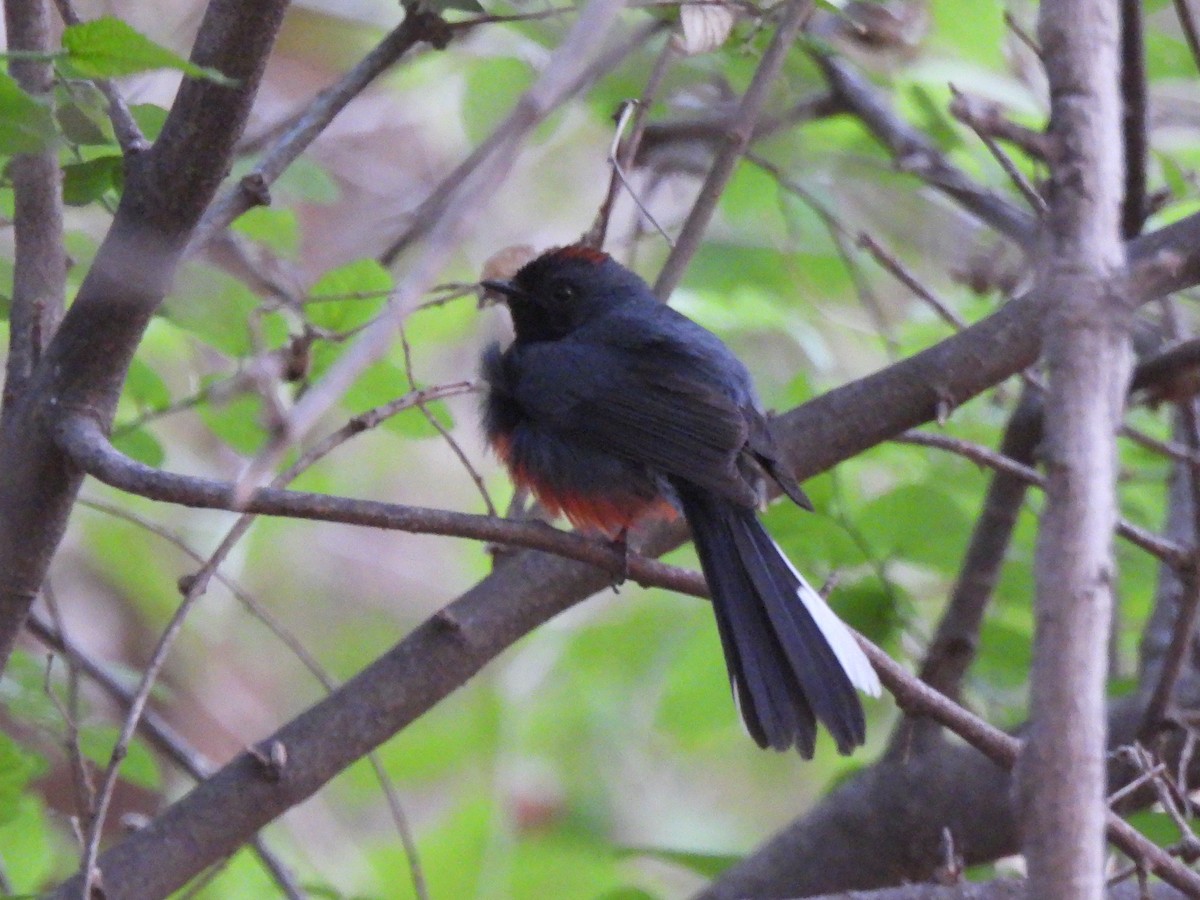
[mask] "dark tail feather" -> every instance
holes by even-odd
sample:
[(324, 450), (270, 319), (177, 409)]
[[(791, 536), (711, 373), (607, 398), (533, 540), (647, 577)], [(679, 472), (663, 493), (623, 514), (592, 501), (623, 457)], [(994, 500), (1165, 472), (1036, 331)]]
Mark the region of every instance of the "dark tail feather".
[(852, 635), (797, 571), (758, 521), (754, 510), (740, 507), (689, 486), (679, 486), (679, 494), (713, 598), (713, 605), (735, 697), (749, 733), (760, 746), (783, 750), (794, 745), (805, 758), (812, 756), (818, 720), (830, 731), (840, 752), (848, 753), (865, 740), (864, 716), (855, 688), (876, 696), (880, 690), (878, 679)]

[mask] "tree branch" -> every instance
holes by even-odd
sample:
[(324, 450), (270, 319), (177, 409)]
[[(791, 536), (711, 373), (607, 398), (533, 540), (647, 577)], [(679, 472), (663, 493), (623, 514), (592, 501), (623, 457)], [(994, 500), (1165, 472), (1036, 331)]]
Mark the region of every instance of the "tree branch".
[[(15, 260), (11, 305), (9, 345), (2, 409), (6, 416), (24, 391), (36, 365), (62, 317), (65, 302), (66, 256), (62, 241), (63, 219), (60, 172), (56, 147), (51, 144), (39, 152), (15, 155), (9, 167), (15, 202), (14, 218)], [(8, 46), (11, 50), (48, 55), (53, 49), (48, 0), (6, 0), (4, 7)], [(47, 102), (53, 101), (53, 64), (46, 59), (14, 58), (8, 62), (12, 76), (28, 94)]]
[[(259, 490), (250, 495), (248, 507), (260, 512), (306, 516), (311, 504), (331, 502), (330, 518), (388, 527), (412, 527), (436, 533), (461, 534), (543, 547), (603, 566), (604, 570), (531, 551), (510, 557), (492, 575), (427, 622), (333, 695), (269, 738), (286, 746), (290, 763), (279, 782), (268, 781), (251, 756), (241, 756), (150, 825), (100, 857), (107, 885), (120, 884), (131, 898), (156, 896), (236, 846), (264, 823), (312, 793), (345, 766), (425, 712), (523, 634), (606, 585), (621, 561), (610, 547), (540, 526), (338, 498), (307, 499), (300, 493)], [(807, 477), (895, 433), (935, 416), (939, 384), (947, 374), (962, 380), (974, 393), (1026, 366), (1040, 341), (1036, 295), (1011, 303), (992, 316), (911, 359), (818, 398), (777, 420), (801, 474)], [(77, 416), (59, 435), (77, 463), (123, 488), (145, 493), (187, 491), (188, 504), (225, 507), (230, 499), (229, 485), (155, 472), (109, 450), (97, 424)], [(1175, 285), (1197, 265), (1189, 254), (1200, 254), (1200, 243), (1176, 245), (1161, 233), (1134, 247), (1135, 282), (1149, 290)], [(702, 593), (701, 577), (634, 558), (629, 567), (634, 578), (687, 593)], [(653, 556), (679, 544), (685, 536), (679, 524), (657, 527), (646, 534), (643, 551)], [(1186, 241), (1195, 222), (1170, 234)], [(348, 741), (329, 742), (323, 738), (332, 733), (350, 736)], [(155, 872), (143, 872), (144, 859), (155, 859)], [(975, 782), (990, 782), (969, 763)], [(905, 800), (910, 812), (925, 806)], [(56, 896), (71, 896), (69, 883)], [(1009, 785), (1001, 773), (991, 779)], [(987, 831), (1000, 833), (989, 820)]]
[(782, 68), (787, 53), (812, 9), (811, 0), (789, 0), (784, 6), (782, 19), (748, 86), (697, 197), (676, 241), (654, 285), (654, 292), (662, 300), (669, 298), (699, 246), (719, 200), (737, 164), (743, 155), (753, 135), (754, 126), (760, 115), (769, 90)]
[(1131, 330), (1132, 306), (1120, 280), (1126, 258), (1121, 233), (1122, 166), (1119, 17), (1113, 4), (1099, 0), (1047, 0), (1040, 6), (1039, 33), (1051, 94), (1051, 166), (1045, 234), (1035, 262), (1036, 279), (1051, 302), (1046, 321), (1045, 359), (1049, 370), (1045, 422), (1046, 501), (1041, 517), (1035, 564), (1035, 630), (1030, 681), (1031, 723), (1017, 778), (1024, 852), (1032, 896), (1099, 898), (1104, 893), (1105, 755), (1107, 651), (1112, 617), (1114, 569), (1111, 546), (1116, 519), (1117, 433), (1121, 423), (1132, 361)]
[(243, 177), (210, 206), (200, 222), (190, 242), (189, 253), (197, 252), (240, 215), (252, 207), (263, 203), (266, 191), (278, 178), (311, 144), (343, 109), (380, 75), (418, 44), (426, 42), (442, 50), (453, 36), (449, 26), (440, 16), (414, 4), (406, 6), (403, 21), (336, 83), (318, 93), (299, 118), (280, 136), (251, 172)]
[[(995, 588), (1028, 486), (1027, 482), (1013, 474), (998, 471), (991, 480), (972, 534), (959, 575), (920, 670), (920, 678), (932, 688), (957, 701), (962, 680), (975, 657), (983, 616)], [(1008, 423), (1000, 448), (1003, 456), (1025, 465), (1031, 465), (1042, 434), (1042, 408), (1039, 395), (1026, 388)], [(910, 717), (901, 721), (890, 740), (888, 756), (919, 754), (941, 733), (930, 720)]]
[(1031, 248), (1036, 232), (1036, 219), (998, 194), (983, 188), (947, 160), (927, 136), (900, 118), (880, 92), (844, 59), (827, 53), (814, 53), (814, 58), (822, 70), (836, 99), (861, 122), (893, 156), (899, 169), (912, 173), (952, 198), (974, 215), (1023, 247)]
[(50, 423), (65, 410), (85, 409), (106, 427), (111, 421), (129, 363), (148, 321), (165, 294), (186, 241), (232, 160), (233, 145), (242, 130), (287, 0), (266, 0), (251, 5), (234, 0), (212, 0), (201, 24), (192, 57), (194, 62), (217, 69), (236, 81), (235, 87), (184, 77), (161, 134), (151, 151), (131, 157), (125, 190), (110, 229), (75, 300), (29, 381), (25, 393), (0, 424), (0, 671), (4, 666), (60, 539), (80, 484), (80, 473), (67, 465), (50, 435)]

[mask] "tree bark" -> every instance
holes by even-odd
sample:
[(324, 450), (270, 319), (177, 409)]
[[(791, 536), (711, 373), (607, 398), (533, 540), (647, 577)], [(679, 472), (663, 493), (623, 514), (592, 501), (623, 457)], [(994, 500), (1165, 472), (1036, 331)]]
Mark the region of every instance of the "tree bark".
[(1036, 267), (1048, 301), (1045, 354), (1048, 371), (1045, 453), (1047, 488), (1036, 553), (1036, 624), (1031, 675), (1031, 725), (1018, 772), (1022, 840), (1032, 897), (1101, 898), (1105, 889), (1105, 718), (1107, 659), (1115, 573), (1111, 545), (1116, 516), (1116, 433), (1120, 425), (1132, 360), (1130, 337), (1131, 307), (1121, 283), (1125, 251), (1121, 238), (1122, 160), (1118, 13), (1115, 5), (1101, 0), (1047, 0), (1041, 7), (1039, 31), (1051, 92), (1049, 211)]

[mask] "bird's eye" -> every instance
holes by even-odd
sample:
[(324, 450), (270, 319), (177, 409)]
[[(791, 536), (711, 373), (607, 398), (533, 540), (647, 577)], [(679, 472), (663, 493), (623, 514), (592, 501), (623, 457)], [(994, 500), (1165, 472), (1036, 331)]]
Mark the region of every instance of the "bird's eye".
[(553, 294), (556, 300), (563, 302), (568, 302), (574, 300), (576, 296), (576, 290), (572, 285), (565, 283), (561, 283), (554, 288)]

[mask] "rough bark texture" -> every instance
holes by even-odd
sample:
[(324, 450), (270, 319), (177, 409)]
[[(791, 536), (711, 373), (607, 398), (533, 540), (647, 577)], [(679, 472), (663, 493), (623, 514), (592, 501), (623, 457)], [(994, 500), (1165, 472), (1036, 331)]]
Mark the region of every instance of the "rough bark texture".
[(185, 77), (159, 139), (151, 150), (128, 159), (126, 187), (112, 225), (68, 314), (0, 425), (0, 671), (4, 666), (62, 535), (83, 475), (65, 460), (51, 436), (51, 423), (65, 410), (82, 410), (106, 427), (110, 424), (127, 368), (151, 315), (162, 301), (188, 237), (228, 170), (234, 145), (241, 132), (284, 11), (287, 0), (245, 4), (230, 0), (213, 0), (205, 14), (192, 56), (194, 62), (215, 68), (236, 80), (236, 88)]
[(1051, 90), (1052, 113), (1049, 136), (1053, 150), (1048, 214), (1038, 260), (1038, 275), (1048, 299), (1045, 357), (1049, 372), (1046, 412), (1047, 501), (1042, 515), (1036, 559), (1036, 626), (1031, 682), (1032, 725), (1018, 772), (1023, 838), (1032, 896), (1098, 898), (1104, 894), (1105, 690), (1114, 575), (1111, 543), (1116, 517), (1116, 433), (1120, 424), (1131, 363), (1130, 308), (1121, 285), (1124, 255), (1120, 224), (1122, 189), (1121, 114), (1119, 89), (1119, 19), (1115, 5), (1097, 0), (1050, 0), (1042, 5), (1039, 31)]

